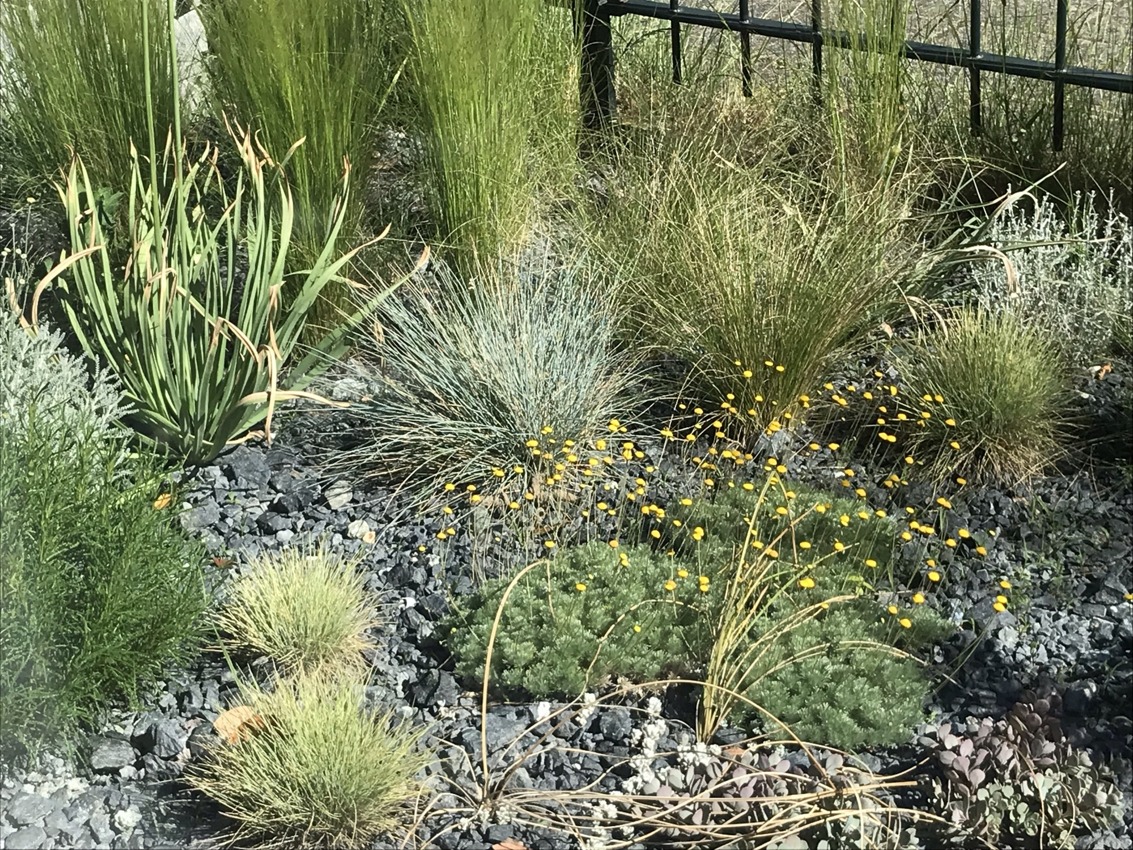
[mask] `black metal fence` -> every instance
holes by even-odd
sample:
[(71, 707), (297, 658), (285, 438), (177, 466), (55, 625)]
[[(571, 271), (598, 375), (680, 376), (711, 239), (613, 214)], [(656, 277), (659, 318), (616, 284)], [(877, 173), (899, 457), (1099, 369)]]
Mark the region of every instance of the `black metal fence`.
[[(609, 125), (615, 114), (614, 52), (610, 22), (613, 17), (632, 15), (670, 22), (673, 82), (682, 82), (682, 25), (723, 29), (740, 34), (740, 71), (744, 96), (752, 96), (751, 35), (811, 44), (812, 71), (817, 92), (823, 72), (824, 47), (847, 48), (857, 45), (866, 46), (870, 43), (862, 34), (824, 29), (822, 0), (811, 0), (809, 25), (750, 16), (750, 0), (738, 0), (737, 13), (722, 13), (683, 5), (679, 0), (579, 0), (582, 53), (581, 91), (584, 123), (592, 130)], [(969, 79), (969, 117), (972, 134), (981, 132), (981, 75), (986, 72), (1048, 81), (1053, 84), (1053, 111), (1052, 144), (1054, 151), (1062, 150), (1064, 134), (1065, 88), (1070, 85), (1133, 95), (1133, 75), (1067, 65), (1068, 0), (1055, 0), (1056, 27), (1054, 63), (984, 52), (981, 41), (982, 0), (969, 0), (969, 42), (966, 48), (906, 40), (902, 46), (905, 58), (968, 69)]]

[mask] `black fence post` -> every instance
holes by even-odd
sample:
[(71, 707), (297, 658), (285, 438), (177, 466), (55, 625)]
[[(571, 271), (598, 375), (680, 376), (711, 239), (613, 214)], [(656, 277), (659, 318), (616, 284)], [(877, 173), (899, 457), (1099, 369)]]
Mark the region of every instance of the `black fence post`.
[(815, 103), (820, 104), (822, 100), (823, 56), (823, 12), (821, 0), (811, 0), (811, 16), (810, 25), (812, 36), (811, 47), (812, 69), (812, 95)]
[(614, 80), (614, 55), (608, 5), (606, 0), (577, 0), (576, 11), (576, 25), (580, 31), (581, 54), (580, 59), (580, 97), (582, 124), (587, 131), (601, 131), (610, 127), (616, 115), (616, 106)]
[(1064, 139), (1064, 122), (1065, 84), (1062, 76), (1067, 66), (1068, 14), (1068, 0), (1056, 0), (1056, 44), (1053, 115), (1052, 144), (1053, 151), (1062, 152)]
[(976, 63), (982, 53), (981, 33), (982, 19), (981, 0), (971, 0), (970, 4), (969, 35), (969, 55), (972, 61), (969, 67), (969, 109), (970, 131), (973, 136), (978, 136), (982, 133), (981, 73)]
[[(742, 30), (740, 34), (741, 52), (741, 68), (742, 92), (744, 97), (753, 97), (752, 77), (751, 33)], [(749, 22), (750, 16), (749, 0), (739, 0), (738, 7), (739, 21), (745, 24)]]
[(682, 83), (683, 75), (681, 25), (675, 16), (679, 10), (680, 0), (669, 0), (669, 8), (674, 16), (670, 23), (672, 66), (672, 82), (678, 85)]

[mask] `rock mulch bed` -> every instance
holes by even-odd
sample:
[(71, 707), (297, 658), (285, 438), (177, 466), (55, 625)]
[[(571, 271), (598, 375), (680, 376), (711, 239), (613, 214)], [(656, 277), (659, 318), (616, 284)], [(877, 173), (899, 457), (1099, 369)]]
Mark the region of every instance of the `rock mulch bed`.
[[(938, 719), (1001, 716), (1028, 688), (1047, 683), (1063, 694), (1063, 726), (1071, 741), (1110, 763), (1127, 803), (1124, 822), (1081, 842), (1079, 847), (1125, 848), (1133, 838), (1133, 775), (1128, 757), (1133, 747), (1133, 673), (1129, 663), (1133, 634), (1129, 553), (1133, 532), (1133, 489), (1128, 481), (1101, 484), (1082, 474), (1038, 481), (1031, 502), (1008, 492), (985, 491), (965, 500), (968, 525), (999, 530), (998, 545), (966, 582), (953, 576), (949, 601), (955, 614), (986, 633), (952, 684), (940, 691), (933, 709)], [(457, 568), (469, 549), (458, 540), (449, 548), (447, 562), (418, 548), (433, 545), (439, 525), (411, 513), (395, 495), (359, 481), (321, 480), (298, 435), (270, 447), (238, 446), (201, 472), (186, 495), (181, 522), (217, 555), (216, 570), (231, 568), (227, 559), (322, 537), (334, 548), (361, 553), (368, 586), (387, 603), (388, 618), (372, 657), (373, 681), (368, 693), (375, 703), (398, 705), (407, 719), (433, 726), (429, 739), (440, 759), (427, 772), (439, 796), (436, 815), (425, 823), (439, 848), (481, 848), (517, 838), (530, 849), (577, 846), (574, 838), (508, 822), (508, 812), (470, 818), (481, 781), (479, 696), (463, 693), (445, 663), (437, 632), (452, 594), (467, 593), (473, 585)], [(219, 836), (224, 821), (206, 801), (189, 796), (177, 778), (211, 741), (211, 720), (238, 699), (234, 676), (215, 656), (206, 655), (146, 697), (147, 711), (115, 715), (71, 761), (46, 755), (32, 772), (9, 772), (0, 789), (0, 842), (5, 848), (129, 848), (200, 845)], [(534, 751), (509, 777), (512, 788), (524, 789), (621, 791), (626, 777), (607, 772), (610, 760), (640, 751), (645, 724), (661, 721), (661, 748), (677, 749), (688, 707), (670, 694), (659, 718), (644, 692), (617, 707), (570, 706), (552, 725), (545, 718), (564, 707), (547, 703), (493, 707), (485, 721), (490, 765), (495, 770), (534, 746)], [(992, 611), (986, 584), (1001, 574), (1029, 583), (1030, 604), (1000, 614)], [(909, 763), (910, 752), (876, 752), (866, 759), (882, 772)], [(937, 661), (955, 657), (976, 635), (970, 628), (936, 651)], [(1043, 536), (1056, 541), (1061, 558), (1034, 558)], [(821, 481), (824, 469), (802, 467), (798, 474)]]

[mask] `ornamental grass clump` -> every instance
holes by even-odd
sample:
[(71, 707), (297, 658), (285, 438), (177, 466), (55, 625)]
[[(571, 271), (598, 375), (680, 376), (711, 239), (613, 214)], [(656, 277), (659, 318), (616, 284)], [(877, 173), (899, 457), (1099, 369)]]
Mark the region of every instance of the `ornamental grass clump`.
[(226, 635), (223, 645), (237, 651), (268, 656), (286, 668), (310, 670), (325, 666), (348, 668), (362, 663), (361, 653), (374, 645), (365, 632), (376, 624), (375, 603), (366, 591), (364, 576), (356, 571), (358, 560), (320, 549), (294, 549), (259, 555), (232, 582), (216, 623)]
[(338, 239), (353, 247), (363, 230), (362, 190), (339, 199), (344, 158), (364, 181), (372, 170), (379, 117), (403, 67), (403, 18), (395, 4), (338, 0), (227, 0), (202, 4), (200, 14), (208, 36), (210, 76), (219, 109), (249, 128), (270, 152), (284, 152), (300, 137), (305, 141), (287, 160), (287, 179), (295, 200), (292, 266), (299, 268), (316, 263), (336, 223), (326, 212), (344, 204)]
[[(917, 253), (909, 238), (911, 222), (901, 189), (888, 179), (879, 179), (866, 188), (828, 190), (818, 181), (790, 177), (784, 190), (772, 189), (782, 175), (766, 164), (756, 169), (680, 156), (658, 164), (653, 157), (623, 157), (619, 179), (628, 171), (642, 170), (628, 179), (631, 190), (611, 199), (596, 223), (602, 241), (617, 233), (622, 296), (633, 309), (627, 313), (634, 334), (682, 357), (692, 366), (689, 392), (702, 400), (730, 398), (749, 434), (777, 427), (804, 408), (801, 398), (818, 386), (833, 358), (854, 349), (904, 298), (902, 285)], [(625, 245), (638, 246), (625, 258)]]
[(31, 336), (9, 314), (0, 325), (0, 720), (0, 748), (6, 757), (29, 754), (43, 744), (71, 747), (70, 737), (85, 723), (96, 723), (113, 700), (131, 699), (170, 664), (185, 660), (198, 643), (209, 598), (203, 575), (203, 551), (172, 526), (169, 515), (154, 509), (165, 471), (151, 454), (131, 452), (128, 434), (115, 422), (124, 410), (118, 386), (102, 372), (90, 379), (85, 363), (67, 352), (62, 335), (46, 328)]
[(908, 455), (917, 458), (932, 477), (942, 481), (958, 474), (972, 481), (982, 479), (1014, 484), (1028, 479), (1054, 464), (1065, 452), (1063, 436), (1068, 426), (1069, 378), (1061, 351), (1049, 336), (1010, 312), (990, 313), (975, 307), (964, 307), (937, 328), (923, 330), (896, 362), (912, 399), (927, 396), (940, 399), (934, 414), (906, 432)]
[(251, 840), (264, 847), (362, 848), (409, 819), (411, 805), (420, 792), (415, 776), (428, 759), (418, 747), (419, 733), (383, 714), (374, 715), (363, 707), (364, 684), (350, 676), (332, 675), (326, 670), (304, 671), (280, 680), (270, 692), (253, 685), (242, 685), (246, 722), (236, 727), (229, 739), (215, 744), (210, 757), (186, 776), (191, 785), (217, 802), (238, 825), (234, 841)]
[(420, 278), (402, 299), (390, 299), (380, 308), (374, 336), (363, 343), (363, 371), (377, 385), (370, 398), (356, 404), (360, 447), (338, 453), (329, 461), (336, 469), (379, 476), (405, 485), (423, 500), (471, 487), (476, 501), (511, 488), (516, 499), (533, 499), (566, 486), (567, 468), (582, 462), (584, 450), (597, 437), (610, 435), (610, 422), (626, 418), (635, 393), (636, 356), (616, 350), (617, 315), (603, 298), (608, 294), (592, 282), (585, 267), (556, 267), (547, 259), (528, 269), (500, 261), (480, 265), (478, 275), (467, 280), (441, 266), (433, 278)]
[[(525, 242), (536, 219), (536, 189), (548, 175), (570, 173), (563, 165), (575, 159), (571, 146), (573, 109), (565, 106), (578, 96), (565, 85), (573, 73), (569, 15), (533, 0), (496, 3), (485, 0), (415, 0), (404, 4), (412, 41), (412, 78), (425, 123), (427, 185), (431, 188), (442, 241), (454, 247), (458, 264), (513, 255)], [(551, 30), (564, 34), (555, 40), (547, 35)]]
[[(148, 136), (147, 105), (142, 95), (148, 78), (158, 91), (169, 92), (175, 83), (175, 68), (168, 42), (161, 41), (169, 23), (164, 3), (141, 0), (36, 0), (32, 2), (4, 2), (0, 7), (0, 43), (8, 47), (0, 52), (0, 90), (5, 94), (0, 123), (10, 124), (12, 147), (5, 150), (6, 164), (14, 169), (14, 177), (38, 185), (53, 178), (67, 163), (73, 150), (83, 157), (96, 188), (128, 186), (132, 167), (121, 155), (133, 143), (141, 145)], [(173, 123), (172, 105), (164, 100), (154, 105), (156, 125), (163, 129)], [(142, 27), (143, 9), (151, 13)], [(147, 54), (144, 33), (153, 47)]]

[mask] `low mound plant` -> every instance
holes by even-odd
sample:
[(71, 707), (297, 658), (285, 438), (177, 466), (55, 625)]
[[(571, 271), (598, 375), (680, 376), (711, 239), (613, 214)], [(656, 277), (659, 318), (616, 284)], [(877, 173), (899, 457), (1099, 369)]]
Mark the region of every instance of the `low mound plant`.
[(0, 323), (0, 712), (3, 750), (22, 754), (48, 742), (65, 745), (81, 724), (95, 722), (112, 701), (135, 698), (140, 687), (192, 651), (201, 635), (202, 616), (210, 602), (203, 575), (203, 552), (171, 525), (169, 514), (155, 509), (165, 472), (152, 455), (131, 451), (127, 433), (115, 423), (124, 410), (119, 389), (104, 373), (90, 379), (84, 363), (68, 353), (59, 334), (46, 328), (31, 336), (10, 316)]
[[(572, 697), (612, 680), (642, 682), (668, 677), (705, 679), (700, 738), (707, 741), (723, 721), (785, 723), (809, 741), (844, 748), (903, 741), (921, 716), (931, 681), (911, 653), (947, 635), (953, 628), (928, 609), (925, 592), (894, 590), (896, 526), (873, 511), (861, 520), (862, 504), (810, 490), (790, 491), (773, 476), (761, 489), (723, 488), (715, 500), (680, 499), (670, 510), (642, 504), (640, 513), (663, 519), (642, 524), (642, 545), (613, 539), (567, 548), (522, 570), (517, 577), (484, 583), (454, 622), (450, 639), (460, 675), (475, 683), (486, 675), (503, 692)], [(771, 493), (792, 493), (798, 510), (782, 513)]]
[(1054, 464), (1065, 452), (1064, 436), (1067, 429), (1069, 378), (1061, 352), (1049, 336), (1011, 312), (990, 313), (975, 307), (964, 307), (935, 329), (922, 331), (897, 361), (906, 386), (906, 398), (933, 398), (936, 406), (928, 418), (914, 411), (909, 418), (918, 424), (903, 433), (908, 451), (920, 461), (930, 475), (942, 481), (954, 475), (1010, 483), (1022, 482)]
[[(822, 571), (825, 584), (842, 589), (892, 577), (898, 562), (896, 554), (897, 527), (884, 509), (876, 509), (863, 499), (839, 497), (800, 483), (778, 479), (760, 493), (755, 482), (745, 481), (738, 486), (719, 489), (713, 497), (674, 507), (674, 517), (681, 521), (680, 533), (673, 536), (673, 545), (684, 554), (711, 563), (725, 562), (746, 544), (762, 551), (763, 556), (788, 562), (797, 559), (813, 564)], [(747, 541), (748, 526), (754, 520), (764, 534)], [(852, 483), (855, 473), (852, 468), (845, 469), (842, 480)], [(778, 543), (769, 546), (771, 536), (780, 538)]]
[(525, 268), (502, 262), (484, 264), (476, 276), (466, 280), (444, 267), (380, 307), (375, 334), (362, 343), (362, 374), (374, 388), (368, 399), (355, 404), (358, 446), (327, 459), (334, 468), (356, 475), (360, 472), (403, 484), (423, 500), (472, 485), (475, 501), (508, 491), (509, 498), (537, 500), (564, 489), (598, 438), (611, 436), (610, 422), (628, 418), (635, 392), (636, 358), (616, 348), (617, 319), (604, 300), (607, 293), (593, 283), (584, 267), (556, 267), (547, 258)]
[[(820, 501), (796, 517), (772, 496), (791, 493), (774, 472), (756, 495), (748, 495), (750, 507), (739, 527), (743, 538), (731, 546), (720, 609), (716, 617), (705, 679), (705, 691), (697, 734), (707, 741), (727, 718), (754, 712), (773, 727), (786, 723), (794, 735), (805, 728), (807, 740), (848, 748), (868, 743), (898, 743), (908, 732), (901, 724), (918, 717), (930, 685), (909, 650), (948, 633), (938, 617), (907, 611), (895, 592), (882, 589), (861, 575), (871, 570), (868, 547), (863, 562), (854, 556), (851, 546), (836, 537), (828, 550), (816, 552), (797, 536), (797, 526), (826, 502)], [(842, 513), (832, 522), (835, 528), (848, 529), (850, 517)], [(924, 604), (924, 593), (910, 594), (913, 607)], [(862, 542), (869, 547), (877, 537), (866, 533)], [(775, 505), (770, 520), (764, 510), (768, 504)], [(877, 524), (883, 518), (872, 516), (864, 521)]]
[[(707, 637), (705, 616), (712, 592), (710, 579), (689, 573), (688, 566), (643, 546), (611, 547), (607, 542), (596, 542), (564, 549), (558, 556), (524, 572), (514, 583), (506, 579), (486, 582), (464, 607), (464, 617), (456, 617), (449, 642), (457, 656), (457, 673), (471, 682), (483, 681), (486, 652), (492, 644), (491, 681), (503, 691), (574, 697), (615, 677), (644, 682), (671, 673), (690, 673)], [(502, 601), (503, 609), (497, 626), (495, 622)]]
[[(908, 650), (910, 642), (895, 633), (893, 623), (879, 617), (876, 603), (855, 601), (831, 607), (778, 639), (750, 675), (756, 683), (744, 693), (748, 701), (767, 709), (801, 739), (845, 750), (905, 743), (914, 727), (924, 720), (924, 705), (932, 684), (919, 662), (908, 654), (880, 649), (900, 643)], [(778, 728), (745, 702), (740, 703), (735, 716), (775, 732)], [(916, 613), (921, 637), (941, 638), (950, 631), (936, 617), (926, 631), (926, 611)]]
[(392, 831), (402, 822), (420, 791), (415, 776), (428, 759), (418, 747), (419, 734), (405, 725), (397, 725), (391, 716), (369, 713), (363, 706), (363, 685), (352, 677), (330, 674), (324, 669), (317, 672), (303, 671), (277, 682), (273, 690), (243, 685), (243, 722), (235, 726), (227, 740), (216, 744), (207, 759), (186, 776), (191, 785), (215, 800), (238, 825), (235, 841), (250, 840), (263, 847), (359, 848), (369, 846), (378, 835)]
[(223, 645), (235, 651), (267, 656), (289, 669), (312, 670), (323, 666), (350, 667), (362, 663), (361, 652), (374, 645), (365, 632), (376, 624), (373, 602), (366, 590), (364, 576), (356, 570), (358, 559), (319, 549), (298, 548), (260, 554), (231, 582), (216, 625), (227, 635)]
[(1041, 692), (1029, 691), (1000, 719), (968, 717), (966, 721), (924, 726), (916, 741), (930, 757), (934, 772), (931, 783), (932, 808), (947, 817), (952, 835), (999, 845), (1006, 843), (1036, 843), (1053, 848), (1073, 848), (1082, 836), (1100, 834), (1121, 818), (1125, 805), (1108, 765), (1096, 763), (1089, 753), (1071, 744), (1061, 725), (1062, 702), (1060, 694), (1047, 689)]

